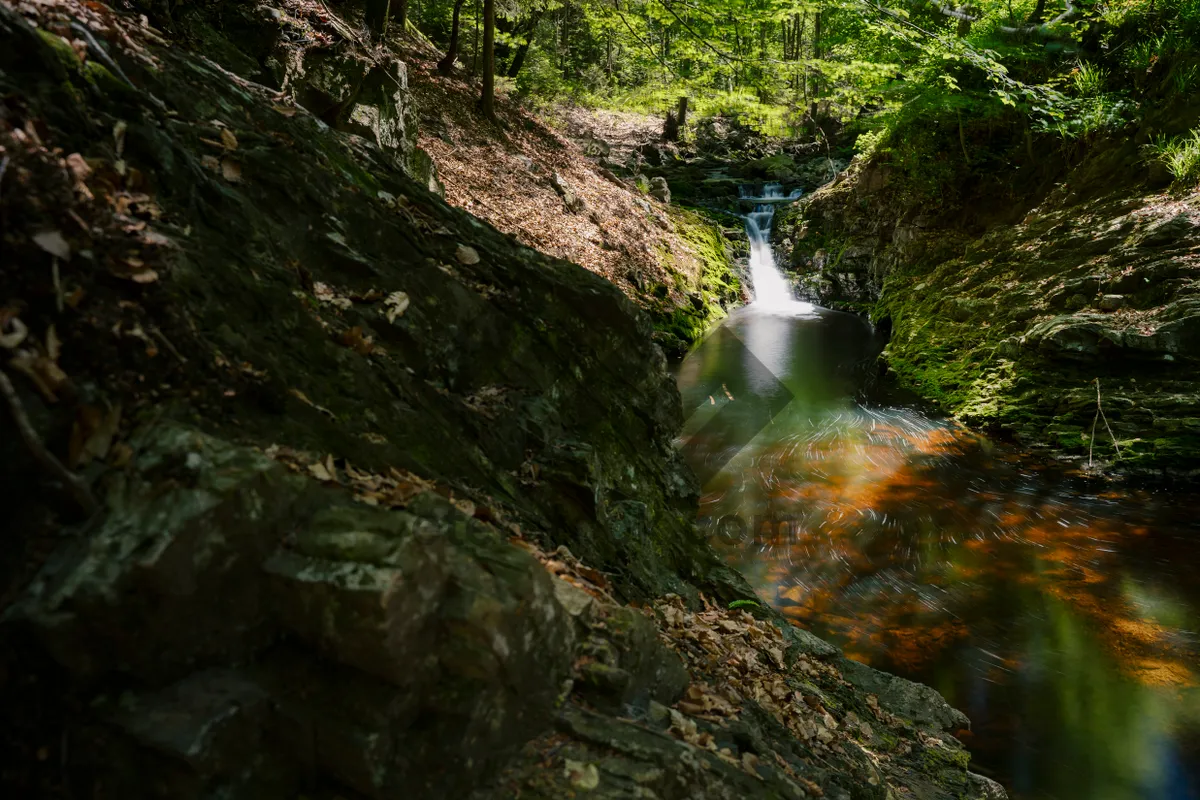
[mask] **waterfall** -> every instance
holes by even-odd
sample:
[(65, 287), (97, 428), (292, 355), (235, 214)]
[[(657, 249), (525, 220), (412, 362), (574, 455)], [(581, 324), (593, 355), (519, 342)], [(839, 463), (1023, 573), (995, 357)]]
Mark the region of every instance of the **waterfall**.
[(812, 310), (812, 304), (795, 300), (789, 283), (777, 267), (770, 241), (771, 226), (777, 205), (797, 199), (802, 195), (798, 188), (785, 197), (781, 184), (771, 183), (763, 186), (763, 194), (760, 198), (749, 194), (747, 187), (742, 187), (740, 193), (743, 199), (757, 201), (753, 211), (744, 216), (746, 232), (750, 245), (750, 275), (754, 296), (752, 307), (765, 311), (791, 313), (804, 313)]

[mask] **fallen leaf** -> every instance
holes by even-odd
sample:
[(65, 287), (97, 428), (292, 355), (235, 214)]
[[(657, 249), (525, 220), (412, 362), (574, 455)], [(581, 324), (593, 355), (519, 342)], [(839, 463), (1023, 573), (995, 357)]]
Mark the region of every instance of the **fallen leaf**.
[(26, 375), (35, 385), (39, 391), (48, 402), (57, 402), (57, 392), (68, 380), (68, 376), (50, 359), (27, 350), (20, 350), (10, 361), (10, 366)]
[(68, 459), (71, 467), (76, 468), (107, 456), (119, 427), (121, 412), (120, 404), (107, 409), (83, 404), (79, 409), (73, 424), (68, 453)]
[(478, 264), (481, 259), (478, 252), (472, 247), (460, 244), (457, 248), (456, 253), (456, 257), (459, 262), (465, 265), (471, 265)]
[(174, 242), (164, 235), (152, 230), (146, 230), (140, 238), (142, 242), (148, 245), (168, 247), (173, 246)]
[(33, 236), (33, 240), (41, 249), (50, 254), (64, 260), (69, 260), (71, 256), (71, 250), (69, 245), (61, 233), (57, 230), (41, 232)]
[(375, 346), (372, 337), (365, 335), (361, 326), (355, 326), (342, 333), (341, 340), (342, 344), (352, 348), (361, 355), (367, 356), (374, 350)]
[(143, 284), (148, 284), (157, 281), (159, 277), (158, 273), (152, 269), (143, 269), (129, 275), (129, 278), (136, 283)]
[(24, 341), (28, 334), (28, 329), (20, 319), (13, 317), (9, 322), (13, 331), (7, 334), (0, 333), (0, 347), (7, 349), (14, 349)]
[(120, 120), (114, 124), (113, 131), (113, 135), (115, 146), (115, 152), (119, 159), (122, 156), (125, 143), (125, 135), (128, 127), (126, 121)]
[(241, 182), (242, 170), (239, 163), (230, 159), (223, 159), (220, 164), (222, 176), (228, 181), (232, 183)]
[(316, 462), (308, 466), (308, 471), (319, 480), (323, 482), (333, 482), (337, 479), (324, 464), (320, 462)]
[(81, 154), (77, 153), (72, 153), (66, 157), (65, 161), (76, 183), (82, 183), (85, 179), (91, 175), (93, 171)]
[(109, 463), (113, 466), (118, 467), (123, 467), (131, 461), (133, 456), (133, 452), (132, 447), (122, 441), (112, 447), (111, 456)]
[(396, 291), (388, 295), (384, 302), (385, 308), (385, 315), (389, 323), (391, 323), (405, 312), (410, 304), (410, 299), (408, 295), (401, 291)]
[(564, 775), (575, 789), (583, 791), (591, 791), (599, 786), (600, 779), (598, 770), (595, 764), (576, 761), (567, 759), (564, 766)]
[(47, 329), (45, 345), (48, 357), (56, 363), (61, 353), (61, 343), (57, 335), (55, 326), (52, 323)]
[(231, 151), (238, 149), (238, 141), (234, 133), (227, 128), (221, 129), (221, 142), (226, 149)]

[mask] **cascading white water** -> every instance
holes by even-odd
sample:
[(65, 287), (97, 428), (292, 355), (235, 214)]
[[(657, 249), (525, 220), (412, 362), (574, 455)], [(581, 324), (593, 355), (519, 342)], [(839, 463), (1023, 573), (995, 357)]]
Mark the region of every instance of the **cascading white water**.
[(776, 205), (783, 201), (795, 200), (801, 196), (801, 190), (797, 189), (785, 196), (781, 184), (765, 184), (761, 197), (751, 196), (745, 186), (739, 191), (743, 199), (759, 201), (752, 212), (745, 215), (745, 226), (750, 245), (750, 274), (754, 296), (752, 307), (766, 311), (789, 313), (804, 313), (812, 310), (812, 304), (794, 299), (790, 285), (776, 265), (770, 241), (771, 226), (775, 212)]

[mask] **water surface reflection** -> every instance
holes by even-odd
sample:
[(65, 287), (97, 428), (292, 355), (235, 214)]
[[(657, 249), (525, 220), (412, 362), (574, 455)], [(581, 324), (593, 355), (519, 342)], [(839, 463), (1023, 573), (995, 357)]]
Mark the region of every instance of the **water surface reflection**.
[(689, 418), (682, 437), (684, 451), (704, 480), (700, 522), (767, 598), (798, 622), (839, 644), (854, 658), (932, 685), (973, 719), (973, 732), (961, 735), (974, 754), (976, 769), (999, 778), (1017, 798), (1200, 800), (1200, 584), (1192, 575), (1200, 565), (1200, 530), (1194, 498), (1130, 491), (1104, 493), (1081, 480), (1028, 466), (1011, 452), (957, 426), (879, 397), (870, 380), (879, 343), (861, 319), (816, 308), (787, 315), (758, 313), (752, 308), (741, 311), (683, 362), (678, 379)]

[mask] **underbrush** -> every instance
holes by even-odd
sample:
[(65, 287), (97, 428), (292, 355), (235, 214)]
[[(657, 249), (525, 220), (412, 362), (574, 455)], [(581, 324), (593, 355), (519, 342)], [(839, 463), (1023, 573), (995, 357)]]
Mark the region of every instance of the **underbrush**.
[(1200, 180), (1200, 127), (1182, 136), (1170, 138), (1160, 137), (1146, 147), (1152, 157), (1157, 159), (1165, 165), (1178, 183), (1194, 183)]

